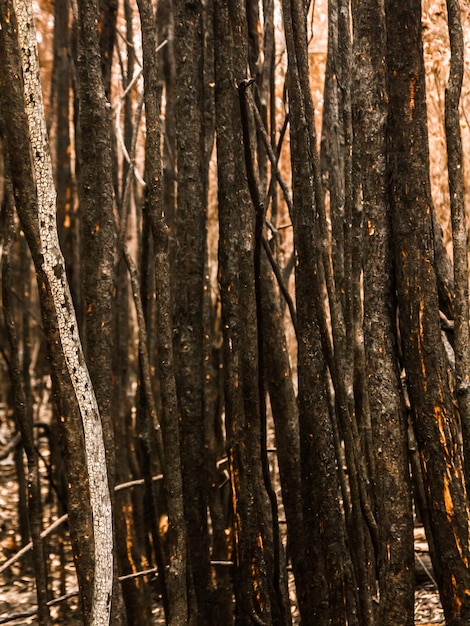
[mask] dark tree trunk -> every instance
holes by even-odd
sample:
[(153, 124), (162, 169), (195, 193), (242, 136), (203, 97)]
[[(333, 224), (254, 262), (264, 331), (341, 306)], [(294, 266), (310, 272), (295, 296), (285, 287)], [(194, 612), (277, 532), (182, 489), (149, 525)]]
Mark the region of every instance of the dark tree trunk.
[[(24, 379), (24, 373), (29, 376), (28, 372), (22, 372), (20, 361), (20, 345), (15, 318), (12, 295), (13, 283), (11, 262), (14, 239), (13, 196), (10, 182), (6, 183), (6, 229), (2, 259), (2, 305), (6, 332), (10, 347), (8, 365), (14, 403), (14, 416), (18, 431), (21, 435), (21, 444), (16, 448), (15, 455), (17, 468), (21, 468), (22, 476), (25, 489), (22, 489), (20, 472), (18, 472), (19, 504), (23, 511), (19, 510), (21, 536), (23, 546), (28, 542), (30, 532), (33, 545), (33, 561), (36, 584), (38, 611), (38, 622), (40, 626), (47, 626), (50, 622), (50, 613), (47, 605), (48, 595), (46, 558), (44, 542), (40, 535), (42, 528), (42, 505), (38, 459), (38, 455), (34, 440), (31, 395), (26, 393), (27, 385)], [(30, 259), (23, 248), (23, 264), (27, 262), (27, 272), (29, 273)], [(27, 477), (24, 476), (23, 452), (26, 452), (28, 471)], [(28, 352), (23, 345), (23, 353)], [(24, 499), (20, 496), (24, 490)], [(23, 281), (28, 277), (22, 275)], [(9, 175), (6, 171), (7, 181)], [(25, 281), (27, 286), (30, 281)]]
[(109, 116), (101, 73), (98, 32), (96, 25), (98, 2), (85, 0), (79, 3), (79, 51), (78, 55), (80, 112), (79, 116), (80, 150), (80, 204), (83, 288), (86, 338), (86, 349), (89, 367), (105, 427), (110, 481), (114, 485), (114, 444), (110, 417), (112, 346), (112, 309), (114, 281), (114, 254), (115, 240), (113, 216), (114, 199), (112, 177), (111, 141), (109, 131)]
[(69, 0), (54, 3), (54, 56), (51, 80), (50, 115), (50, 125), (55, 131), (55, 146), (51, 146), (55, 159), (55, 180), (57, 192), (57, 218), (60, 241), (66, 263), (67, 273), (78, 319), (81, 324), (81, 298), (79, 254), (78, 229), (77, 218), (74, 205), (74, 187), (72, 177), (71, 159), (72, 149), (70, 133), (70, 98), (71, 76), (70, 50), (71, 30), (69, 26)]
[(282, 310), (273, 274), (267, 258), (263, 254), (262, 265), (262, 285), (264, 333), (263, 334), (266, 387), (269, 395), (275, 430), (275, 436), (283, 503), (287, 526), (288, 546), (298, 593), (297, 598), (300, 605), (300, 614), (304, 616), (309, 607), (303, 592), (306, 585), (304, 555), (305, 549), (302, 534), (297, 531), (303, 527), (301, 487), (301, 477), (299, 465), (300, 445), (297, 402), (293, 385), (287, 344), (284, 330)]
[[(132, 406), (129, 394), (129, 379), (133, 372), (131, 360), (132, 332), (132, 319), (129, 303), (130, 294), (128, 266), (122, 256), (116, 268), (116, 282), (113, 306), (115, 313), (113, 317), (113, 373), (115, 378), (112, 405), (117, 484), (125, 483), (133, 478), (141, 478), (141, 473), (135, 471), (136, 440), (137, 436), (132, 426)], [(142, 108), (141, 101), (135, 106), (132, 90), (127, 91), (134, 78), (135, 57), (133, 8), (129, 0), (125, 0), (124, 9), (126, 24), (126, 63), (123, 85), (126, 92), (123, 119), (123, 140), (131, 162), (123, 158), (121, 178), (121, 195), (119, 203), (120, 218), (118, 248), (119, 255), (123, 254), (132, 208), (132, 196), (135, 182), (134, 165), (136, 136)], [(143, 520), (143, 503), (146, 493), (143, 489), (135, 490), (127, 489), (119, 492), (115, 499), (116, 554), (121, 575), (129, 575), (148, 568), (153, 559), (148, 552)], [(130, 578), (122, 582), (122, 592), (129, 626), (136, 626), (147, 623), (151, 618), (151, 594), (149, 586), (142, 584), (141, 578)]]
[(235, 570), (234, 587), (236, 602), (236, 624), (242, 626), (254, 623), (284, 624), (277, 589), (280, 582), (274, 580), (274, 550), (269, 505), (266, 494), (261, 461), (260, 399), (258, 384), (257, 325), (254, 284), (254, 209), (249, 200), (243, 154), (240, 114), (236, 85), (246, 78), (247, 58), (245, 10), (241, 2), (232, 3), (229, 7), (218, 0), (214, 2), (216, 126), (217, 137), (219, 229), (219, 270), (224, 338), (225, 395), (228, 459), (231, 476), (234, 517)]
[(217, 301), (213, 304), (210, 286), (210, 279), (207, 273), (204, 292), (204, 375), (205, 384), (204, 397), (205, 425), (205, 453), (209, 478), (208, 499), (212, 532), (211, 551), (211, 561), (218, 563), (213, 565), (213, 577), (214, 585), (213, 600), (214, 604), (213, 613), (214, 624), (225, 624), (229, 626), (233, 623), (232, 581), (230, 563), (230, 549), (227, 539), (227, 530), (231, 525), (231, 520), (224, 500), (229, 489), (226, 473), (220, 470), (219, 465), (224, 465), (225, 449), (224, 440), (220, 432), (222, 428), (223, 396), (223, 381), (220, 321), (220, 308)]
[(458, 417), (449, 386), (448, 364), (441, 338), (435, 262), (432, 211), (429, 176), (424, 69), (422, 45), (421, 4), (418, 0), (404, 2), (386, 0), (387, 54), (387, 73), (389, 96), (388, 145), (388, 173), (390, 180), (390, 193), (401, 339), (414, 427), (419, 448), (435, 549), (436, 571), (447, 624), (453, 626), (467, 624), (470, 618), (469, 515), (463, 470), (457, 431)]
[(398, 368), (398, 356), (395, 332), (396, 318), (391, 241), (391, 219), (387, 193), (386, 158), (386, 132), (387, 106), (385, 76), (385, 37), (383, 3), (373, 0), (356, 5), (353, 10), (354, 30), (354, 87), (353, 100), (355, 140), (361, 175), (363, 201), (364, 281), (364, 330), (369, 398), (374, 446), (375, 484), (374, 491), (379, 529), (380, 547), (378, 556), (379, 608), (377, 623), (387, 625), (414, 623), (414, 574), (413, 529), (407, 443), (407, 421)]
[(197, 600), (197, 624), (212, 624), (211, 613), (212, 606), (207, 515), (207, 473), (205, 469), (203, 403), (203, 300), (206, 244), (207, 163), (205, 158), (204, 113), (204, 64), (203, 1), (188, 4), (185, 0), (174, 0), (175, 46), (178, 79), (174, 86), (176, 121), (176, 160), (178, 176), (175, 236), (176, 242), (174, 275), (174, 346), (181, 435), (181, 445), (185, 506), (191, 572)]
[(168, 229), (165, 222), (162, 201), (162, 169), (160, 149), (160, 133), (157, 66), (155, 56), (157, 37), (153, 7), (149, 0), (138, 0), (143, 35), (144, 82), (147, 132), (146, 141), (146, 174), (147, 184), (144, 210), (152, 230), (154, 248), (157, 334), (156, 345), (159, 362), (159, 372), (162, 404), (161, 423), (165, 460), (165, 474), (164, 483), (168, 507), (169, 527), (168, 536), (169, 566), (165, 574), (169, 606), (167, 621), (170, 626), (184, 626), (189, 618), (187, 584), (187, 546), (184, 510), (177, 399), (173, 350), (173, 331), (171, 311)]
[(116, 23), (118, 7), (118, 0), (98, 0), (97, 6), (98, 12), (95, 17), (98, 19), (97, 26), (97, 33), (99, 36), (99, 46), (103, 84), (106, 95), (109, 100), (111, 90), (113, 53), (116, 36)]
[(464, 70), (464, 44), (460, 12), (460, 2), (456, 0), (447, 0), (447, 16), (451, 50), (450, 70), (445, 99), (445, 124), (448, 160), (448, 172), (452, 227), (454, 274), (454, 306), (455, 322), (454, 326), (455, 352), (456, 393), (460, 414), (463, 439), (464, 465), (467, 493), (470, 486), (470, 354), (468, 262), (466, 215), (465, 211), (462, 146), (459, 113), (459, 106)]
[[(112, 148), (110, 130), (111, 123), (106, 95), (106, 85), (102, 72), (110, 63), (110, 59), (100, 53), (100, 34), (97, 27), (99, 8), (97, 0), (79, 0), (78, 5), (78, 57), (79, 117), (80, 201), (83, 298), (86, 356), (100, 411), (105, 439), (108, 475), (112, 495), (115, 483), (115, 462), (114, 435), (111, 414), (111, 392), (113, 384), (112, 368), (113, 358), (113, 310), (115, 279), (114, 257), (115, 253), (115, 228), (113, 216), (114, 201)], [(112, 619), (117, 625), (123, 623), (123, 610), (121, 588), (117, 580), (117, 569), (115, 560), (115, 578), (113, 592), (113, 608)], [(104, 27), (101, 32), (102, 38), (107, 34), (106, 24), (109, 17), (105, 12)]]
[(339, 54), (339, 11), (338, 0), (328, 0), (328, 47), (324, 91), (324, 104), (322, 122), (321, 155), (322, 181), (329, 194), (329, 199), (332, 233), (332, 256), (336, 287), (341, 296), (341, 301), (344, 307), (346, 293), (345, 274), (344, 242), (345, 232), (345, 211), (344, 146), (345, 142), (342, 113), (340, 84), (341, 80), (341, 64)]
[(159, 0), (157, 7), (157, 21), (159, 45), (166, 41), (166, 44), (159, 54), (158, 58), (159, 64), (159, 80), (162, 88), (164, 82), (165, 94), (165, 113), (163, 130), (164, 138), (162, 154), (163, 176), (163, 204), (170, 237), (170, 260), (172, 265), (174, 258), (176, 206), (176, 125), (175, 102), (176, 73), (175, 42), (175, 30), (173, 0)]
[(305, 619), (319, 624), (328, 622), (336, 624), (356, 623), (356, 597), (344, 522), (339, 504), (335, 449), (326, 391), (326, 366), (322, 352), (318, 315), (322, 305), (323, 294), (319, 280), (321, 272), (317, 250), (327, 245), (326, 240), (315, 240), (319, 235), (319, 217), (320, 203), (318, 161), (314, 124), (314, 113), (310, 92), (307, 53), (306, 18), (304, 5), (301, 1), (287, 2), (283, 3), (287, 47), (289, 63), (288, 82), (291, 129), (293, 185), (294, 201), (292, 218), (297, 259), (296, 268), (296, 285), (298, 336), (299, 411), (302, 479), (303, 491), (305, 556), (310, 579), (308, 586), (303, 590), (310, 605)]

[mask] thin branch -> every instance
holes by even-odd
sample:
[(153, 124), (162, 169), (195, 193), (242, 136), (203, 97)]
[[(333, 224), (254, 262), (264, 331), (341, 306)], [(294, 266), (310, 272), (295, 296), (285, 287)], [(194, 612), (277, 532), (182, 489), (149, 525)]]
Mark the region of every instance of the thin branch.
[[(21, 613), (14, 614), (0, 618), (0, 625), (21, 619), (34, 616), (38, 613), (37, 609), (31, 609)], [(158, 568), (150, 568), (152, 569), (145, 570), (130, 574), (119, 576), (118, 580), (121, 582), (146, 576), (158, 573)], [(75, 590), (47, 602), (47, 607), (52, 607), (79, 595), (78, 589)]]
[[(33, 544), (30, 542), (23, 547), (14, 555), (0, 566), (0, 575), (32, 549)], [(56, 520), (41, 533), (41, 538), (43, 539), (50, 535), (51, 533), (68, 520), (68, 514), (65, 514)], [(144, 479), (139, 479), (116, 485), (114, 491), (119, 492), (131, 488), (144, 485), (145, 481)], [(152, 477), (152, 481), (159, 481), (163, 479), (163, 475), (160, 474)]]
[[(263, 231), (265, 220), (265, 208), (260, 198), (259, 187), (254, 167), (249, 124), (249, 99), (251, 95), (247, 88), (254, 82), (254, 78), (240, 82), (238, 89), (239, 94), (245, 159), (248, 185), (252, 202), (256, 213), (254, 263), (256, 310), (258, 348), (258, 387), (261, 433), (261, 456), (263, 477), (271, 508), (273, 532), (273, 548), (274, 564), (273, 581), (281, 615), (285, 616), (286, 610), (284, 595), (281, 588), (279, 519), (277, 498), (271, 480), (267, 450), (267, 428), (266, 391), (264, 373), (264, 342), (263, 335), (264, 329), (261, 287), (262, 274), (261, 263), (261, 251), (263, 243)], [(256, 105), (251, 107), (256, 110)]]
[(256, 125), (261, 137), (268, 156), (271, 163), (273, 173), (281, 188), (289, 211), (289, 215), (292, 215), (293, 206), (292, 205), (292, 197), (289, 189), (282, 176), (278, 167), (278, 156), (275, 155), (268, 135), (264, 126), (264, 124), (258, 109), (250, 92), (247, 92), (247, 101), (254, 115)]
[(297, 316), (294, 304), (284, 280), (281, 269), (276, 261), (272, 252), (268, 241), (263, 236), (262, 240), (262, 244), (277, 280), (280, 290), (283, 295), (289, 310), (296, 337), (297, 337)]
[(21, 433), (17, 432), (15, 436), (0, 450), (0, 460), (6, 459), (9, 455), (17, 446), (21, 441)]
[[(0, 574), (7, 570), (11, 566), (32, 549), (33, 545), (31, 541), (23, 547), (14, 555), (0, 566)], [(53, 532), (57, 528), (61, 525), (68, 520), (68, 514), (64, 514), (49, 526), (48, 528), (41, 532), (40, 536), (42, 540), (43, 539)]]

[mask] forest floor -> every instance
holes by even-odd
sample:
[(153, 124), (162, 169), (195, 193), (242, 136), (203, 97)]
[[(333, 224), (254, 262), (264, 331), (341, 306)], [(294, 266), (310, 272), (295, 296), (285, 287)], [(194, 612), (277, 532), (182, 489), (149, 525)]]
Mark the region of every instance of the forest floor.
[[(36, 605), (35, 583), (29, 556), (24, 557), (0, 574), (0, 624), (9, 624), (25, 626), (37, 623), (35, 615), (31, 615)], [(0, 460), (0, 570), (5, 562), (18, 552), (21, 546), (18, 530), (18, 486), (13, 453)], [(419, 528), (415, 532), (415, 550), (419, 580), (415, 595), (415, 624), (420, 625), (445, 625), (442, 609), (430, 569), (430, 562), (423, 530)], [(60, 539), (56, 536), (48, 540), (49, 568), (52, 596), (57, 597), (74, 591), (77, 586), (73, 562), (70, 556), (70, 546), (67, 533), (63, 532)], [(78, 617), (77, 598), (73, 597), (51, 608), (51, 615), (54, 625), (81, 626), (82, 622)], [(7, 444), (11, 437), (11, 424), (0, 416), (0, 451)], [(154, 625), (164, 625), (162, 607), (156, 604), (154, 612)], [(298, 613), (295, 606), (295, 591), (292, 583), (291, 592), (294, 625), (298, 623)], [(52, 514), (45, 521), (45, 525), (54, 521)]]

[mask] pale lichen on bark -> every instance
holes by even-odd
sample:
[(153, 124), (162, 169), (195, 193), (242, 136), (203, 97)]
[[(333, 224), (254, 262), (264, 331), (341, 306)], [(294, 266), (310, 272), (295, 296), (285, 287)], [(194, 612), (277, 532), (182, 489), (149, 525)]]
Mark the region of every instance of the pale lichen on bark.
[(110, 620), (110, 602), (113, 580), (113, 543), (111, 502), (106, 467), (105, 448), (99, 411), (90, 376), (84, 358), (74, 309), (65, 270), (65, 265), (59, 242), (56, 220), (56, 196), (42, 98), (36, 37), (31, 0), (14, 0), (18, 26), (18, 33), (22, 60), (25, 102), (28, 120), (33, 161), (36, 177), (39, 228), (44, 271), (53, 297), (59, 332), (65, 360), (76, 396), (82, 420), (85, 443), (85, 453), (89, 479), (95, 552), (95, 568), (91, 625), (96, 626), (108, 625)]

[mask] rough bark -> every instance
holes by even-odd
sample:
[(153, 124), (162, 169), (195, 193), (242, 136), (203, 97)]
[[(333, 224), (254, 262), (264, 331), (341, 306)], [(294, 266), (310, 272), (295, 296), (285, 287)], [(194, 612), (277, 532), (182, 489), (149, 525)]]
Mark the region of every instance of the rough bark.
[(346, 295), (344, 246), (345, 228), (345, 191), (344, 168), (345, 164), (344, 153), (345, 142), (340, 92), (341, 70), (341, 64), (339, 56), (338, 26), (339, 18), (339, 5), (338, 0), (329, 0), (328, 5), (328, 47), (324, 89), (324, 107), (322, 119), (321, 153), (322, 179), (325, 188), (329, 193), (329, 203), (332, 233), (332, 256), (336, 287), (341, 295), (341, 301), (344, 305)]
[[(32, 254), (38, 277), (44, 328), (50, 352), (51, 371), (54, 379), (59, 405), (67, 456), (69, 492), (69, 513), (75, 522), (73, 539), (86, 624), (109, 624), (113, 564), (112, 519), (103, 436), (99, 411), (90, 377), (83, 355), (72, 301), (66, 277), (63, 258), (59, 245), (55, 217), (55, 193), (43, 109), (32, 8), (29, 2), (16, 2), (24, 84), (21, 84), (21, 67), (15, 46), (14, 15), (13, 7), (9, 4), (2, 16), (2, 57), (6, 60), (2, 74), (2, 85), (4, 113), (10, 121), (7, 143), (10, 155), (16, 155), (11, 165), (12, 180), (17, 208)], [(77, 408), (81, 416), (81, 425), (76, 416)], [(30, 162), (30, 154), (35, 158)]]
[(160, 150), (160, 133), (157, 68), (155, 54), (157, 40), (153, 7), (149, 0), (138, 0), (138, 4), (142, 26), (145, 100), (147, 132), (146, 139), (146, 197), (144, 209), (148, 216), (152, 231), (154, 248), (157, 334), (156, 345), (158, 356), (162, 405), (161, 424), (165, 458), (165, 475), (164, 484), (167, 498), (169, 523), (168, 539), (169, 563), (165, 575), (168, 592), (169, 609), (167, 619), (170, 626), (179, 626), (187, 623), (189, 617), (187, 587), (187, 552), (181, 467), (180, 442), (173, 348), (173, 333), (171, 308), (168, 234), (162, 206), (162, 168)]
[[(112, 502), (114, 502), (115, 466), (114, 435), (111, 414), (111, 399), (113, 384), (112, 366), (113, 358), (113, 310), (115, 279), (114, 257), (115, 245), (113, 170), (110, 111), (106, 96), (105, 80), (102, 73), (111, 62), (100, 50), (99, 32), (97, 26), (99, 11), (98, 0), (78, 0), (78, 56), (77, 60), (79, 105), (78, 132), (80, 137), (78, 155), (80, 162), (79, 181), (82, 281), (85, 353), (100, 412), (105, 441), (108, 475)], [(114, 577), (112, 623), (118, 625), (123, 618), (121, 590), (117, 579), (118, 573), (115, 567)], [(102, 38), (107, 36), (108, 6), (103, 15)], [(112, 54), (112, 42), (108, 54)]]
[[(283, 323), (283, 311), (274, 280), (275, 275), (280, 290), (289, 307), (293, 325), (296, 331), (296, 315), (292, 300), (283, 281), (282, 273), (271, 250), (272, 242), (268, 242), (263, 234), (261, 241), (264, 252), (259, 260), (255, 255), (255, 259), (259, 264), (261, 301), (257, 306), (262, 308), (261, 322), (262, 331), (264, 382), (269, 395), (276, 436), (276, 445), (285, 514), (288, 527), (288, 546), (291, 556), (297, 588), (302, 589), (304, 585), (304, 570), (302, 566), (304, 553), (302, 534), (290, 530), (302, 528), (301, 481), (299, 464), (300, 448), (297, 404), (292, 379), (287, 345)], [(285, 196), (286, 203), (292, 211), (292, 200), (288, 189), (279, 171), (276, 158), (258, 108), (249, 90), (245, 90), (245, 96), (256, 125), (258, 142), (257, 158), (260, 171), (266, 170), (259, 162), (264, 154), (269, 158), (273, 172), (270, 188), (275, 178), (279, 181)], [(261, 203), (256, 187), (261, 186), (252, 167), (250, 187), (254, 189), (255, 203)], [(299, 591), (298, 602), (304, 601), (304, 597)], [(263, 150), (260, 154), (259, 145), (260, 140), (263, 144)], [(300, 610), (302, 615), (305, 610), (303, 606)], [(244, 118), (251, 118), (247, 113)]]
[(240, 111), (236, 87), (246, 76), (247, 58), (245, 9), (241, 2), (227, 3), (214, 1), (216, 125), (218, 168), (219, 248), (219, 279), (221, 294), (224, 341), (225, 397), (228, 459), (232, 485), (232, 503), (234, 514), (233, 542), (235, 555), (234, 589), (236, 601), (236, 623), (242, 626), (254, 623), (283, 624), (273, 578), (273, 542), (269, 508), (261, 465), (260, 434), (260, 416), (257, 351), (257, 327), (254, 282), (254, 211), (249, 199), (243, 153)]
[(99, 37), (100, 62), (105, 92), (108, 98), (110, 97), (112, 79), (112, 73), (113, 53), (116, 36), (116, 23), (118, 8), (118, 0), (98, 0), (96, 7), (98, 10), (95, 17), (99, 20), (97, 23), (97, 33)]
[(380, 540), (378, 559), (379, 607), (377, 623), (392, 626), (397, 623), (412, 625), (414, 620), (413, 526), (407, 444), (407, 420), (398, 368), (396, 333), (396, 302), (394, 291), (390, 209), (387, 194), (386, 155), (386, 136), (387, 104), (385, 78), (385, 34), (383, 4), (380, 0), (372, 0), (353, 6), (354, 32), (354, 89), (353, 96), (355, 141), (361, 174), (364, 220), (363, 238), (364, 246), (364, 331), (369, 397), (374, 447), (375, 478), (374, 491)]
[[(272, 483), (268, 456), (267, 429), (267, 417), (264, 348), (264, 336), (266, 332), (264, 321), (264, 313), (262, 287), (262, 261), (265, 219), (265, 208), (261, 200), (259, 183), (254, 164), (252, 133), (250, 121), (251, 118), (248, 105), (247, 90), (254, 80), (250, 79), (241, 82), (238, 86), (240, 103), (247, 182), (255, 215), (253, 267), (254, 273), (255, 303), (257, 338), (258, 376), (257, 380), (260, 418), (260, 445), (261, 465), (264, 483), (271, 510), (272, 538), (272, 583), (274, 595), (272, 601), (279, 615), (278, 622), (287, 624), (291, 622), (290, 612), (287, 611), (288, 602), (288, 594), (284, 570), (285, 566), (282, 545), (280, 540), (278, 506), (277, 499)], [(258, 161), (262, 158), (258, 153)]]
[(387, 74), (389, 98), (388, 143), (388, 169), (401, 340), (414, 428), (419, 448), (437, 562), (438, 583), (447, 624), (455, 626), (467, 623), (470, 618), (469, 515), (463, 470), (457, 431), (458, 416), (449, 385), (448, 364), (441, 337), (433, 236), (432, 205), (429, 176), (424, 69), (422, 45), (421, 4), (418, 0), (399, 1), (386, 0), (387, 56)]
[(165, 94), (164, 141), (162, 154), (163, 176), (163, 204), (165, 211), (165, 216), (169, 231), (170, 241), (170, 261), (172, 266), (174, 258), (174, 241), (176, 210), (176, 125), (175, 102), (176, 72), (176, 60), (174, 40), (175, 36), (175, 29), (173, 5), (173, 0), (159, 0), (157, 7), (157, 18), (158, 38), (160, 46), (165, 40), (167, 42), (159, 55), (159, 65), (158, 70), (160, 83), (164, 83)]
[(204, 140), (204, 76), (203, 1), (188, 3), (184, 0), (174, 0), (175, 39), (174, 44), (178, 78), (174, 86), (176, 123), (177, 198), (175, 235), (176, 239), (174, 273), (174, 345), (181, 437), (182, 466), (184, 485), (185, 513), (188, 536), (190, 563), (198, 608), (197, 623), (210, 625), (212, 608), (207, 515), (207, 471), (205, 471), (203, 405), (203, 299), (206, 239), (207, 169)]
[(344, 521), (339, 505), (333, 432), (328, 411), (325, 370), (326, 366), (322, 352), (317, 304), (324, 298), (318, 280), (320, 271), (317, 250), (327, 243), (315, 239), (319, 232), (319, 177), (313, 106), (310, 93), (307, 51), (306, 18), (304, 3), (297, 1), (282, 2), (289, 64), (288, 81), (292, 150), (293, 192), (294, 198), (292, 219), (294, 228), (294, 239), (297, 258), (296, 271), (296, 287), (298, 334), (299, 412), (301, 451), (301, 466), (303, 490), (305, 558), (310, 578), (309, 584), (303, 591), (311, 604), (305, 619), (337, 624), (356, 623), (356, 599), (353, 585), (350, 556), (346, 545)]
[(72, 148), (70, 132), (70, 123), (71, 109), (70, 102), (71, 72), (70, 51), (71, 30), (69, 26), (70, 0), (54, 3), (54, 55), (51, 82), (50, 109), (49, 115), (50, 121), (49, 126), (55, 134), (55, 143), (50, 147), (55, 166), (55, 181), (57, 192), (57, 217), (59, 237), (66, 264), (66, 269), (72, 295), (79, 324), (82, 320), (80, 277), (80, 262), (77, 219), (74, 203), (74, 192), (71, 161)]
[[(299, 465), (300, 445), (297, 404), (292, 379), (287, 343), (284, 330), (282, 310), (274, 276), (267, 258), (263, 254), (262, 261), (262, 300), (264, 325), (263, 342), (266, 383), (274, 422), (276, 445), (283, 502), (287, 524), (288, 550), (291, 556), (293, 570), (298, 591), (298, 602), (306, 602), (302, 590), (305, 586), (303, 562), (304, 558), (304, 543), (298, 529), (303, 527), (301, 491), (301, 478)], [(300, 612), (303, 616), (308, 607), (301, 606)]]
[(213, 615), (214, 623), (227, 624), (227, 626), (233, 623), (233, 595), (231, 573), (229, 566), (230, 548), (227, 538), (227, 530), (230, 524), (228, 508), (226, 504), (228, 485), (226, 474), (221, 468), (225, 458), (225, 444), (223, 434), (223, 372), (221, 348), (220, 307), (218, 301), (213, 302), (210, 286), (210, 278), (207, 272), (204, 293), (204, 372), (205, 454), (209, 479), (208, 498), (212, 533), (211, 542), (211, 562), (218, 561), (213, 564), (214, 604)]
[(110, 118), (101, 74), (98, 31), (95, 27), (99, 9), (97, 1), (80, 0), (79, 5), (79, 47), (78, 62), (80, 106), (79, 110), (80, 206), (81, 230), (81, 250), (85, 323), (85, 338), (87, 359), (105, 429), (110, 483), (114, 484), (114, 445), (110, 411), (112, 380), (111, 366), (112, 362), (112, 310), (114, 279), (114, 232), (113, 209), (114, 199), (112, 177), (111, 141), (109, 132)]
[(464, 70), (464, 45), (460, 11), (460, 2), (456, 0), (447, 0), (447, 15), (451, 52), (449, 77), (445, 97), (445, 124), (448, 160), (448, 173), (452, 228), (454, 279), (454, 334), (456, 393), (462, 427), (465, 477), (468, 491), (470, 484), (470, 350), (468, 268), (468, 252), (466, 218), (464, 200), (464, 190), (462, 148), (459, 113), (459, 106)]
[[(18, 503), (27, 506), (26, 529), (26, 536), (22, 536), (23, 546), (28, 542), (28, 536), (30, 531), (33, 545), (33, 563), (36, 582), (36, 587), (38, 610), (38, 622), (40, 626), (47, 626), (50, 622), (50, 614), (48, 605), (47, 572), (44, 542), (41, 537), (42, 525), (42, 505), (39, 475), (38, 455), (34, 440), (31, 399), (27, 397), (24, 378), (20, 363), (20, 348), (12, 298), (12, 288), (13, 282), (11, 261), (14, 237), (13, 202), (11, 183), (7, 181), (5, 206), (6, 214), (6, 228), (2, 258), (2, 307), (5, 323), (5, 328), (10, 347), (8, 366), (14, 401), (14, 415), (18, 431), (21, 435), (22, 446), (18, 447), (19, 463), (23, 466), (23, 449), (26, 454), (28, 467), (27, 484), (27, 503)], [(28, 265), (29, 271), (29, 257), (26, 257)]]

